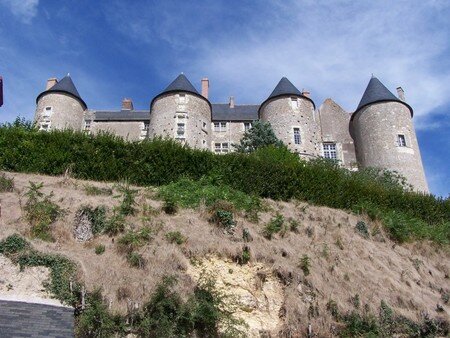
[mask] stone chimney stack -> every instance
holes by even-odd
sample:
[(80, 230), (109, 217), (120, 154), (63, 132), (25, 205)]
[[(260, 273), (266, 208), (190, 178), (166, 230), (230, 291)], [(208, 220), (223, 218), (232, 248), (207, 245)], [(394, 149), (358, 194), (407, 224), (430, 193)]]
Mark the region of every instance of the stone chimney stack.
[(235, 108), (235, 103), (234, 96), (230, 96), (229, 99), (229, 107), (231, 108)]
[(403, 89), (401, 88), (403, 87), (397, 87), (397, 91), (398, 97), (401, 101), (405, 101), (405, 94)]
[(58, 81), (56, 78), (50, 78), (47, 80), (46, 89), (47, 90), (48, 90), (59, 82)]
[(132, 100), (128, 98), (124, 98), (122, 102), (121, 110), (133, 110), (133, 105)]
[(302, 90), (302, 95), (308, 98), (310, 98), (310, 91), (303, 89)]
[(201, 83), (201, 95), (207, 99), (208, 99), (209, 93), (209, 79), (207, 78), (202, 78)]

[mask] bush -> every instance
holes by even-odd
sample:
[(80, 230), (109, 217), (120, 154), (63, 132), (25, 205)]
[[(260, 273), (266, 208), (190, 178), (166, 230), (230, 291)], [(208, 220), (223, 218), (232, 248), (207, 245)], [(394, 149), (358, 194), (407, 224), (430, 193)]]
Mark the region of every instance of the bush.
[(305, 254), (305, 256), (304, 254), (300, 260), (300, 267), (302, 270), (305, 276), (308, 276), (310, 273), (310, 265), (311, 267), (310, 258), (308, 257), (309, 256)]
[(25, 195), (29, 198), (28, 199), (24, 207), (25, 217), (31, 227), (31, 235), (32, 237), (47, 241), (54, 241), (50, 231), (50, 226), (63, 214), (62, 210), (58, 205), (51, 201), (53, 194), (46, 195), (40, 191), (43, 186), (43, 183), (36, 184), (36, 183), (31, 182)]
[(355, 227), (356, 231), (364, 238), (368, 239), (369, 237), (369, 232), (366, 223), (363, 221), (358, 221)]
[(95, 248), (95, 253), (98, 255), (100, 255), (104, 253), (105, 251), (105, 245), (99, 244), (101, 245), (97, 245)]
[(66, 304), (74, 305), (77, 299), (76, 295), (70, 288), (70, 282), (74, 282), (72, 284), (75, 293), (79, 286), (77, 283), (76, 266), (74, 263), (65, 257), (58, 255), (41, 253), (33, 249), (27, 241), (15, 233), (0, 242), (0, 253), (11, 259), (14, 263), (19, 264), (20, 268), (31, 266), (43, 266), (50, 269), (50, 281), (44, 284), (45, 288), (54, 295), (57, 299)]
[(109, 188), (104, 188), (98, 187), (91, 185), (85, 185), (84, 188), (85, 193), (88, 195), (93, 196), (104, 195), (109, 196), (113, 194), (113, 189)]
[(136, 267), (137, 268), (142, 269), (145, 267), (146, 263), (146, 261), (140, 253), (134, 252), (130, 252), (127, 256), (127, 260), (132, 267)]
[(164, 203), (162, 209), (165, 213), (169, 215), (173, 215), (177, 213), (178, 207), (176, 202), (174, 199), (166, 197), (164, 200)]
[(124, 181), (116, 186), (116, 190), (120, 193), (114, 198), (120, 198), (122, 199), (121, 203), (117, 209), (117, 210), (122, 216), (134, 215), (136, 211), (135, 206), (136, 205), (135, 198), (139, 190), (131, 189), (128, 181)]
[(274, 234), (284, 231), (284, 217), (280, 214), (278, 214), (270, 220), (265, 226), (263, 232), (264, 237), (265, 237), (270, 240)]
[(115, 213), (111, 217), (111, 218), (106, 221), (104, 228), (104, 232), (110, 236), (114, 236), (124, 231), (125, 227), (125, 220), (123, 216), (123, 215)]
[(129, 231), (121, 237), (119, 239), (117, 242), (118, 248), (120, 252), (130, 253), (145, 245), (147, 243), (152, 239), (152, 230), (148, 227), (144, 227), (137, 231)]
[(168, 232), (165, 236), (167, 240), (171, 243), (175, 243), (179, 245), (180, 245), (186, 242), (187, 238), (180, 233), (182, 232), (176, 231), (172, 232)]
[(12, 192), (14, 189), (14, 179), (12, 178), (8, 178), (4, 173), (0, 174), (0, 192), (4, 193), (7, 192)]
[(96, 136), (68, 130), (43, 133), (33, 129), (24, 121), (0, 126), (0, 170), (57, 175), (63, 174), (67, 168), (71, 166), (73, 177), (101, 181), (118, 181), (128, 178), (130, 183), (142, 185), (169, 185), (160, 190), (161, 195), (174, 195), (177, 203), (183, 207), (195, 207), (204, 199), (207, 206), (218, 199), (231, 201), (237, 209), (251, 210), (255, 206), (253, 196), (285, 200), (296, 199), (319, 205), (348, 210), (362, 204), (372, 204), (383, 213), (396, 213), (417, 221), (412, 231), (419, 233), (410, 238), (424, 238), (448, 244), (450, 215), (450, 200), (405, 190), (400, 181), (395, 184), (395, 177), (387, 177), (383, 174), (376, 176), (365, 171), (351, 172), (341, 168), (335, 163), (321, 159), (307, 162), (285, 149), (271, 146), (259, 149), (250, 154), (232, 153), (222, 156), (218, 156), (208, 151), (194, 150), (179, 144), (173, 140), (156, 139), (139, 142), (128, 142), (118, 137), (104, 133)]

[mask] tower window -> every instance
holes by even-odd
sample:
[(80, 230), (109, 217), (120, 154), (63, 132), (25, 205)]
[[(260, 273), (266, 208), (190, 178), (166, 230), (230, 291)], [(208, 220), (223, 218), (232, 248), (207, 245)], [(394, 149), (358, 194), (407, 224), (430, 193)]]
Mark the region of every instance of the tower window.
[(91, 120), (85, 120), (85, 124), (84, 128), (85, 132), (89, 133), (91, 128)]
[(43, 117), (50, 117), (53, 111), (53, 108), (51, 106), (47, 106), (44, 108)]
[(224, 153), (228, 153), (229, 151), (229, 144), (226, 142), (222, 143), (215, 143), (215, 153), (219, 153), (217, 154)]
[(175, 137), (180, 138), (185, 138), (185, 123), (179, 123), (181, 122), (177, 123), (177, 136)]
[(324, 158), (333, 159), (337, 159), (336, 143), (324, 143), (323, 146), (323, 154)]
[(180, 104), (184, 104), (186, 101), (186, 99), (185, 94), (179, 94), (179, 102)]
[(405, 135), (399, 134), (397, 138), (397, 142), (399, 147), (406, 147), (406, 142)]
[(243, 123), (244, 129), (244, 131), (247, 131), (251, 129), (252, 125), (252, 123), (250, 122), (245, 122)]
[(295, 97), (291, 97), (291, 104), (292, 108), (296, 109), (297, 107), (298, 109), (298, 99)]
[(298, 145), (301, 144), (301, 139), (300, 128), (295, 127), (293, 128), (294, 140), (294, 144)]
[(214, 131), (217, 132), (225, 132), (227, 128), (227, 123), (225, 122), (214, 122)]

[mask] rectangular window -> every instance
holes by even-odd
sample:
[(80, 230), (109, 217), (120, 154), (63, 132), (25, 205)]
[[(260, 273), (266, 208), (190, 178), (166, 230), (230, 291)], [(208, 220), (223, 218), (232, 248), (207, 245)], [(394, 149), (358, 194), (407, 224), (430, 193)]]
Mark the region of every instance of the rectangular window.
[(39, 130), (42, 131), (50, 131), (51, 129), (51, 123), (48, 121), (44, 121), (39, 124)]
[(227, 123), (225, 122), (214, 122), (214, 131), (217, 132), (225, 132), (227, 128)]
[(406, 142), (405, 135), (399, 134), (397, 140), (399, 148), (400, 147), (406, 147)]
[(293, 128), (294, 139), (294, 143), (297, 145), (301, 144), (301, 139), (300, 128)]
[(149, 121), (145, 121), (147, 122), (144, 122), (143, 130), (146, 131), (150, 130), (149, 129)]
[(52, 107), (50, 106), (46, 106), (43, 113), (43, 117), (50, 117), (52, 114)]
[(185, 123), (177, 123), (177, 138), (185, 138)]
[(337, 159), (336, 144), (334, 143), (324, 143), (323, 146), (323, 152), (324, 158), (333, 159)]
[(229, 145), (226, 141), (225, 143), (215, 143), (215, 153), (219, 153), (217, 154), (224, 153), (228, 153), (229, 151)]
[(295, 109), (298, 108), (298, 99), (294, 97), (292, 97), (291, 100), (292, 109), (293, 108)]
[(252, 125), (252, 123), (250, 122), (245, 122), (243, 123), (244, 127), (244, 131), (247, 131), (251, 129)]
[(179, 94), (179, 102), (180, 104), (184, 104), (186, 101), (186, 99), (185, 94)]
[(85, 131), (89, 132), (91, 128), (91, 120), (85, 120), (85, 124), (84, 129)]

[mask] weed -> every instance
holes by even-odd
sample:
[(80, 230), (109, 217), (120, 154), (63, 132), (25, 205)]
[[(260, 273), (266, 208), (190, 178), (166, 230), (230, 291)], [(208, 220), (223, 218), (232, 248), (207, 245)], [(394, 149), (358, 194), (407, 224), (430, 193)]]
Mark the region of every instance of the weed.
[(306, 277), (307, 276), (310, 274), (310, 268), (311, 266), (310, 259), (305, 253), (300, 260), (300, 267)]
[(264, 226), (263, 233), (264, 237), (270, 240), (273, 236), (275, 234), (283, 231), (284, 227), (284, 217), (280, 214), (277, 213), (275, 217), (274, 217)]
[(173, 215), (177, 213), (178, 209), (178, 207), (176, 201), (172, 198), (165, 197), (164, 202), (162, 209), (165, 213), (169, 215)]
[(84, 192), (85, 190), (86, 195), (91, 196), (95, 196), (102, 195), (109, 196), (113, 194), (113, 189), (106, 187), (107, 188), (97, 187), (93, 185), (86, 184), (84, 187)]
[(0, 192), (4, 193), (7, 192), (13, 192), (14, 188), (14, 180), (13, 178), (9, 178), (3, 173), (1, 174), (0, 175)]
[(243, 265), (247, 264), (250, 260), (251, 256), (249, 247), (245, 246), (247, 247), (244, 247), (241, 255), (239, 258), (239, 264)]
[(97, 245), (95, 248), (95, 253), (98, 255), (100, 255), (104, 253), (105, 251), (105, 245), (99, 244), (101, 245)]
[(112, 236), (116, 235), (119, 233), (124, 231), (125, 227), (125, 220), (123, 215), (116, 213), (114, 213), (111, 218), (106, 221), (104, 228), (104, 232), (109, 235)]
[(135, 198), (139, 190), (131, 189), (130, 185), (127, 180), (123, 182), (115, 186), (115, 187), (119, 194), (114, 198), (122, 198), (121, 203), (117, 209), (120, 214), (124, 216), (134, 215), (136, 211), (135, 207), (136, 203)]
[(130, 253), (136, 250), (144, 245), (149, 242), (152, 238), (152, 230), (148, 227), (144, 227), (137, 231), (129, 231), (122, 236), (118, 239), (117, 244), (119, 251), (125, 253)]
[(293, 233), (297, 233), (299, 232), (300, 224), (298, 221), (292, 218), (289, 218), (288, 223), (289, 221), (289, 227), (290, 231), (295, 232)]
[(306, 235), (310, 238), (313, 237), (314, 233), (314, 228), (311, 226), (307, 226), (305, 229), (305, 231)]
[(335, 244), (340, 250), (344, 250), (344, 245), (340, 236), (339, 235), (336, 239)]
[(442, 291), (441, 294), (441, 298), (444, 303), (444, 304), (448, 304), (450, 299), (450, 292), (448, 291)]
[(132, 267), (136, 267), (137, 268), (142, 269), (145, 267), (146, 263), (145, 259), (143, 257), (140, 253), (134, 252), (130, 252), (127, 256), (127, 260)]
[(333, 300), (329, 300), (326, 305), (327, 310), (328, 310), (333, 317), (334, 319), (339, 320), (340, 316), (337, 303)]
[(209, 221), (225, 229), (227, 232), (232, 233), (236, 225), (233, 214), (234, 210), (234, 205), (226, 201), (216, 201), (210, 206), (209, 210), (210, 216)]
[(350, 298), (350, 302), (355, 309), (359, 309), (360, 307), (360, 303), (361, 305), (359, 294), (355, 294), (355, 296), (351, 297)]
[(323, 244), (322, 249), (321, 256), (326, 259), (328, 259), (330, 255), (328, 246), (325, 242), (325, 244)]
[(368, 228), (365, 222), (363, 221), (358, 221), (355, 227), (357, 232), (364, 238), (368, 239), (369, 237), (369, 233)]
[(43, 183), (39, 183), (29, 182), (29, 186), (25, 195), (29, 198), (28, 199), (24, 207), (25, 217), (31, 227), (31, 237), (38, 238), (47, 241), (53, 241), (53, 238), (50, 232), (50, 226), (64, 213), (58, 205), (51, 201), (53, 194), (46, 195), (40, 191), (43, 186)]
[(165, 236), (167, 240), (171, 243), (175, 243), (179, 245), (180, 245), (186, 242), (187, 238), (180, 233), (182, 232), (176, 231), (172, 232), (168, 232)]

